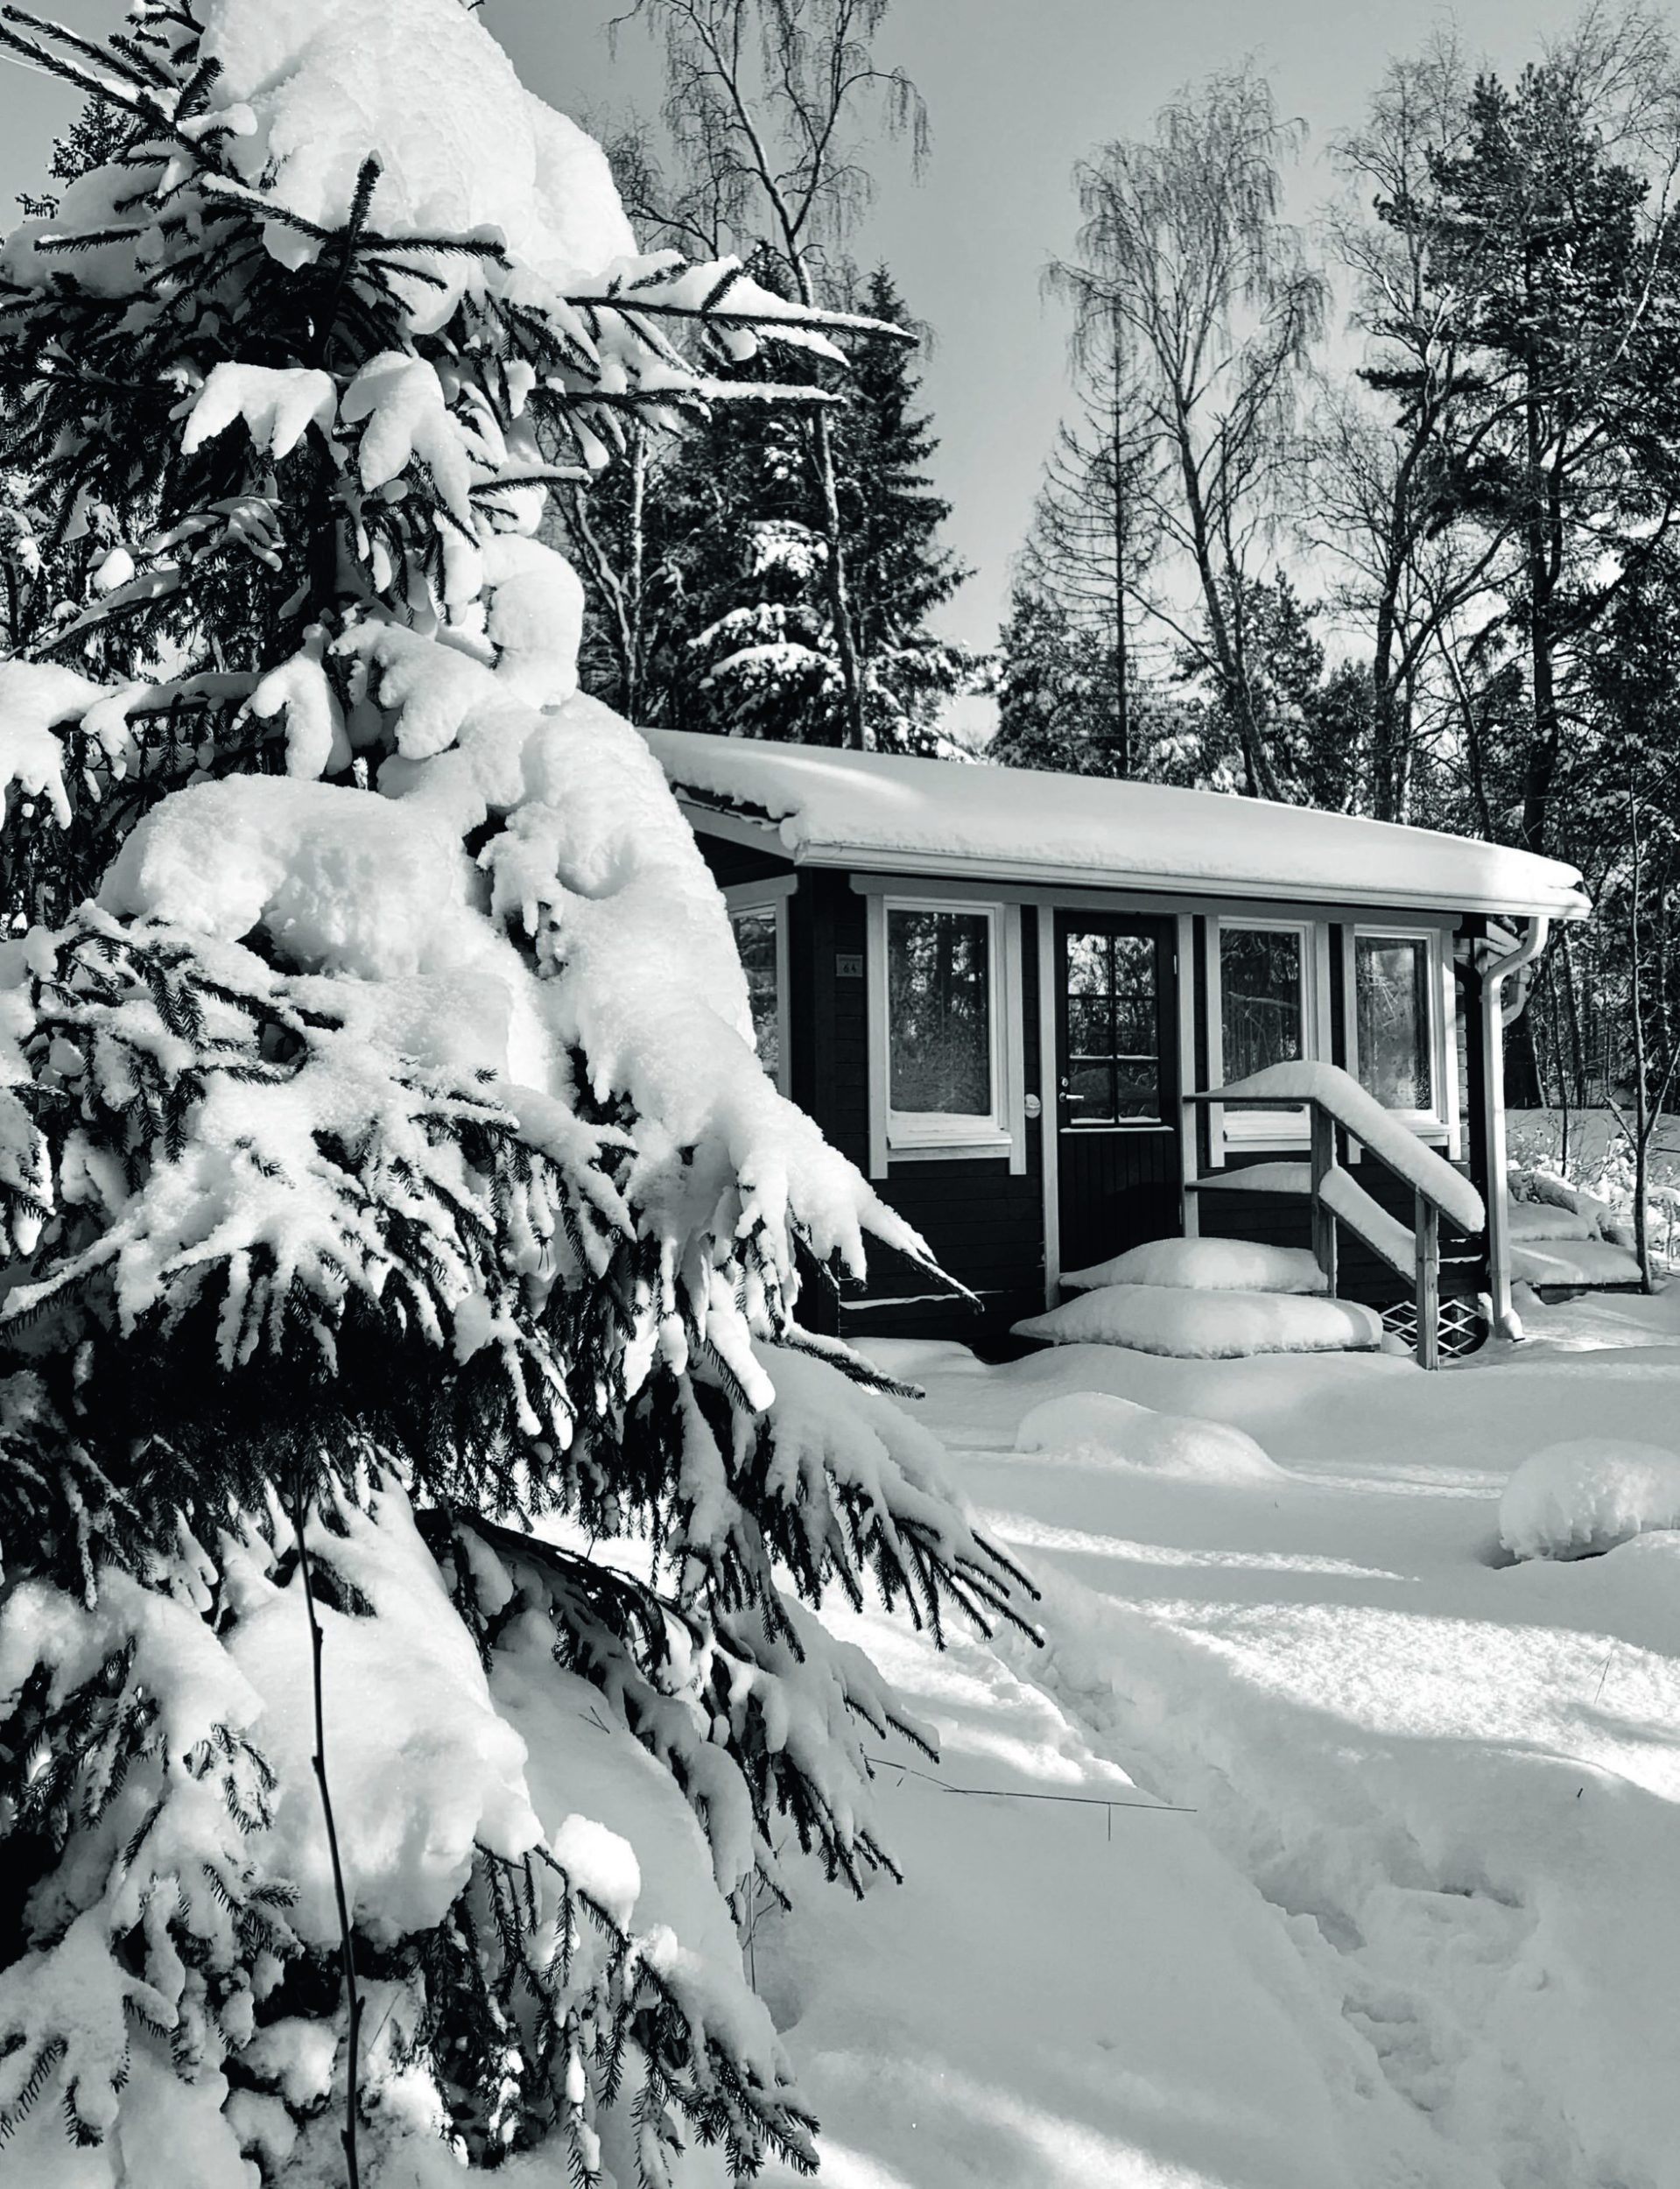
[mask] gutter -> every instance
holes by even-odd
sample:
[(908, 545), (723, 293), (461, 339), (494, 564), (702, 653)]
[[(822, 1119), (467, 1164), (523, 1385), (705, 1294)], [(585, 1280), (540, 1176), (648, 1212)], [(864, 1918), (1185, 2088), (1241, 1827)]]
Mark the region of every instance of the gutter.
[(1480, 1035), (1487, 1082), (1484, 1125), (1491, 1322), (1494, 1334), (1516, 1341), (1523, 1337), (1522, 1325), (1512, 1304), (1512, 1259), (1507, 1176), (1508, 1151), (1504, 1089), (1504, 983), (1512, 975), (1536, 960), (1547, 945), (1551, 923), (1548, 915), (1531, 917), (1524, 937), (1515, 948), (1480, 967)]

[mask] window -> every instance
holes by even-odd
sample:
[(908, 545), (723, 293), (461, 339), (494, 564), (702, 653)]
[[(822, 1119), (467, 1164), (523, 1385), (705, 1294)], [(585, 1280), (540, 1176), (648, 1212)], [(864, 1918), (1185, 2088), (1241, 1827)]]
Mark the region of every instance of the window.
[[(1318, 939), (1322, 931), (1312, 922), (1222, 920), (1210, 934), (1210, 1046), (1220, 1082), (1227, 1085), (1270, 1066), (1325, 1055), (1328, 1024), (1327, 955)], [(1228, 1109), (1215, 1113), (1216, 1145), (1296, 1146), (1307, 1137), (1306, 1112), (1297, 1104), (1267, 1109)]]
[(789, 1010), (786, 914), (788, 894), (784, 890), (766, 897), (762, 884), (749, 890), (745, 884), (727, 892), (731, 922), (747, 986), (758, 1057), (766, 1073), (784, 1093), (789, 1092)]
[(747, 982), (759, 1059), (769, 1076), (779, 1080), (781, 1068), (780, 988), (777, 961), (778, 910), (774, 906), (748, 908), (732, 914), (737, 947)]
[(994, 1116), (995, 1096), (991, 1027), (992, 920), (988, 912), (925, 908), (889, 907), (887, 921), (890, 1107), (895, 1113), (985, 1119)]
[(1430, 950), (1422, 938), (1356, 936), (1354, 955), (1357, 1054), (1360, 1083), (1386, 1108), (1402, 1110), (1433, 1112), (1430, 996)]
[(1149, 936), (1070, 929), (1066, 940), (1066, 1123), (1074, 1128), (1160, 1122), (1160, 1036), (1155, 940)]
[(1374, 1099), (1417, 1126), (1437, 1128), (1456, 1137), (1457, 1094), (1447, 1065), (1451, 1005), (1444, 984), (1443, 940), (1438, 929), (1420, 927), (1413, 929), (1355, 929), (1351, 937), (1346, 973), (1350, 1069)]
[(1011, 1125), (1020, 1107), (1019, 1067), (1009, 1028), (1010, 1010), (1018, 1011), (1018, 932), (1002, 904), (873, 897), (871, 912), (870, 971), (873, 1022), (872, 1161), (884, 1165), (891, 1151), (907, 1156), (1016, 1153)]
[(1227, 1084), (1271, 1066), (1300, 1059), (1304, 1052), (1304, 935), (1300, 930), (1227, 927), (1220, 931), (1220, 1013), (1223, 1078)]

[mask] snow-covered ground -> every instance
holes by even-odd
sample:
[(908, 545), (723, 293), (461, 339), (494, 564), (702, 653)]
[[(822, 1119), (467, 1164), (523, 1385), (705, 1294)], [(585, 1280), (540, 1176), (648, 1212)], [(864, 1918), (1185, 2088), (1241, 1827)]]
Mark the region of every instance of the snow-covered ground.
[[(955, 1636), (944, 1656), (882, 1616), (839, 1617), (943, 1736), (938, 1766), (894, 1748), (881, 1798), (909, 1882), (875, 1887), (861, 1908), (812, 1883), (792, 1924), (766, 1918), (753, 1943), (756, 1975), (824, 2124), (825, 2179), (853, 2189), (1665, 2189), (1680, 2184), (1680, 1533), (1642, 1532), (1599, 1558), (1514, 1562), (1500, 1545), (1500, 1499), (1514, 1470), (1541, 1448), (1582, 1439), (1680, 1451), (1680, 1287), (1663, 1297), (1526, 1307), (1531, 1342), (1430, 1376), (1389, 1356), (1180, 1361), (1077, 1345), (989, 1369), (955, 1346), (881, 1346), (883, 1362), (925, 1385), (924, 1416), (952, 1441), (968, 1496), (1043, 1584), (1044, 1650)], [(1081, 1406), (1081, 1390), (1245, 1430), (1279, 1466), (1184, 1463), (1185, 1426), (1143, 1437), (1126, 1407)]]

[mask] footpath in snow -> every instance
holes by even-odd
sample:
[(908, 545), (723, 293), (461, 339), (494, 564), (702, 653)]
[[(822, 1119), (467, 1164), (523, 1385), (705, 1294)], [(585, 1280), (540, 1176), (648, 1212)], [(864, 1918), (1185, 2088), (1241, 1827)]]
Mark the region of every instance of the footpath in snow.
[(1430, 1376), (1381, 1355), (1185, 1362), (1078, 1344), (990, 1369), (955, 1346), (881, 1346), (883, 1362), (925, 1385), (924, 1415), (952, 1445), (968, 1496), (1044, 1586), (1044, 1650), (955, 1638), (945, 1656), (876, 1615), (844, 1621), (944, 1741), (937, 1768), (905, 1751), (882, 1777), (884, 1818), (910, 1877), (854, 1906), (812, 1884), (791, 1925), (767, 1918), (753, 1944), (757, 1978), (824, 2124), (824, 2178), (844, 2189), (1680, 2189), (1680, 1533), (1644, 1531), (1599, 1558), (1514, 1562), (1499, 1544), (1501, 1496), (1515, 1468), (1543, 1446), (1592, 1438), (1680, 1451), (1680, 1297), (1536, 1313), (1534, 1344)]

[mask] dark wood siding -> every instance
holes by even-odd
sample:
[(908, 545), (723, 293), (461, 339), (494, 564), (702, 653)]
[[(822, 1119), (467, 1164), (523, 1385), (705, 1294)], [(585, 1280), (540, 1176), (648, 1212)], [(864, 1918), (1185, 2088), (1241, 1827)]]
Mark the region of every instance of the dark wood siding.
[(708, 865), (722, 887), (787, 876), (793, 871), (792, 862), (784, 855), (720, 837), (699, 834), (697, 839)]

